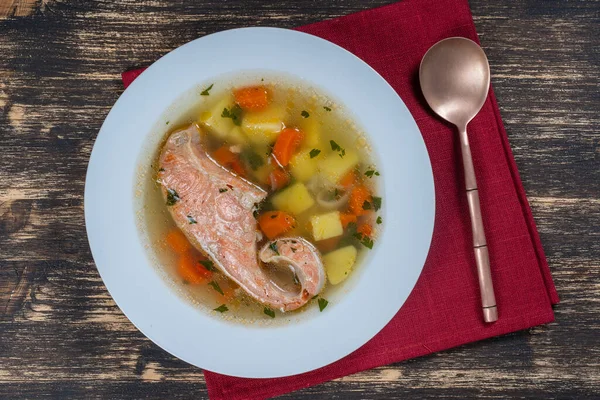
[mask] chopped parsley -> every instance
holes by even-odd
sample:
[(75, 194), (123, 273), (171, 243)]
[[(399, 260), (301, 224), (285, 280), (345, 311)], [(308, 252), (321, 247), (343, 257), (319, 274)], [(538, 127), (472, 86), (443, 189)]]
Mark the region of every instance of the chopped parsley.
[(224, 304), (221, 305), (213, 310), (221, 313), (228, 311), (228, 307)]
[(201, 93), (202, 96), (207, 96), (211, 93), (208, 92), (213, 88), (214, 84), (214, 83), (212, 84), (204, 90)]
[(330, 140), (331, 149), (334, 151), (341, 151), (342, 149), (334, 140)]
[(345, 155), (346, 154), (345, 149), (340, 146), (334, 140), (330, 140), (331, 149), (334, 151), (338, 151), (340, 157), (343, 158)]
[(244, 150), (241, 154), (241, 158), (250, 166), (253, 171), (255, 171), (259, 168), (264, 165), (264, 161), (262, 157), (253, 151), (248, 149), (249, 150)]
[(264, 314), (265, 314), (272, 318), (275, 318), (275, 314), (274, 310), (271, 309), (267, 307), (264, 307)]
[(168, 125), (170, 122), (171, 121), (166, 121), (166, 125)]
[(269, 248), (278, 255), (280, 255), (279, 251), (278, 250), (276, 242), (272, 242), (271, 244), (270, 242)]
[(303, 118), (307, 118), (309, 117), (309, 113), (307, 111), (303, 110), (301, 113), (301, 115)]
[(319, 298), (318, 301), (319, 309), (321, 313), (327, 306), (328, 304), (328, 302), (327, 300), (323, 298)]
[(323, 107), (326, 111), (330, 112), (332, 109), (329, 107), (325, 106)]
[(167, 199), (166, 204), (167, 206), (171, 206), (175, 204), (176, 202), (180, 200), (180, 198), (176, 191), (173, 189), (167, 189)]
[(373, 196), (372, 199), (373, 207), (375, 211), (377, 211), (381, 208), (382, 202), (382, 198), (380, 197)]
[(380, 173), (378, 171), (374, 170), (370, 170), (366, 171), (365, 174), (363, 174), (370, 178), (372, 178), (373, 175), (378, 176), (380, 176)]
[(241, 124), (241, 116), (242, 110), (240, 106), (237, 104), (230, 108), (232, 109), (224, 108), (221, 115), (222, 118), (228, 118), (232, 119), (233, 123), (236, 125), (240, 126)]
[(321, 152), (321, 150), (317, 149), (312, 149), (309, 154), (311, 159), (317, 157)]
[(228, 189), (226, 188), (220, 188), (219, 191), (219, 193), (223, 193), (228, 191)]
[(212, 261), (208, 260), (200, 260), (199, 263), (207, 270), (213, 272), (217, 272), (217, 270), (214, 266), (214, 264)]
[(367, 236), (360, 233), (355, 233), (353, 236), (360, 241), (361, 244), (369, 249), (372, 249), (374, 244), (374, 241), (370, 238)]
[(377, 224), (382, 224), (382, 217), (380, 216), (379, 215), (376, 221)]
[(213, 287), (213, 289), (222, 295), (224, 295), (224, 293), (220, 286), (219, 285), (216, 281), (212, 281), (208, 283), (210, 284), (209, 285)]
[(370, 210), (372, 209), (372, 205), (369, 201), (365, 200), (362, 206), (363, 210)]
[(193, 217), (190, 215), (188, 215), (187, 218), (189, 222), (189, 224), (197, 224), (197, 222), (194, 217)]

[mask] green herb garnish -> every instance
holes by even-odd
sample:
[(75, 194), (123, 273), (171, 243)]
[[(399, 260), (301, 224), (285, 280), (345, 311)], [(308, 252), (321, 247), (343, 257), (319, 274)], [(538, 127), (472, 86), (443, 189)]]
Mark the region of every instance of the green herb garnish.
[(197, 224), (197, 222), (194, 217), (193, 217), (190, 215), (188, 215), (187, 218), (189, 222), (189, 224)]
[(228, 189), (226, 188), (220, 188), (219, 191), (219, 193), (223, 193), (228, 191)]
[(309, 154), (311, 159), (317, 157), (321, 152), (321, 150), (317, 149), (312, 149)]
[(175, 204), (176, 202), (180, 200), (180, 198), (176, 191), (173, 189), (167, 189), (167, 199), (166, 204), (167, 206), (171, 206)]
[(372, 206), (370, 202), (365, 200), (362, 206), (363, 210), (368, 210), (372, 209)]
[(224, 304), (221, 305), (213, 310), (221, 313), (228, 311), (228, 307)]
[(318, 303), (320, 311), (321, 312), (327, 307), (328, 303), (328, 301), (327, 300), (323, 298), (319, 298), (318, 301)]
[(171, 121), (166, 121), (166, 125), (168, 125), (170, 122)]
[(332, 109), (326, 106), (322, 107), (327, 111), (330, 112)]
[(275, 314), (274, 310), (271, 309), (267, 307), (264, 307), (264, 314), (265, 314), (272, 318), (275, 318)]
[(377, 211), (381, 208), (382, 202), (382, 198), (380, 197), (373, 196), (372, 199), (373, 207), (375, 211)]
[(354, 233), (354, 237), (359, 240), (361, 244), (370, 249), (372, 249), (373, 248), (374, 242), (372, 239), (367, 236), (360, 233)]
[(380, 173), (378, 171), (374, 170), (369, 170), (365, 172), (365, 175), (370, 178), (374, 175), (376, 176), (380, 176)]
[(253, 151), (248, 149), (244, 150), (241, 154), (241, 158), (250, 166), (253, 171), (255, 171), (259, 168), (264, 165), (264, 161), (263, 158)]
[(203, 91), (201, 93), (202, 96), (207, 96), (211, 93), (208, 92), (213, 88), (214, 84), (214, 83), (212, 84)]
[(223, 291), (219, 285), (216, 281), (213, 281), (209, 282), (209, 285), (213, 287), (214, 289), (215, 290), (222, 295), (224, 295), (224, 293)]
[(280, 254), (278, 250), (276, 242), (272, 242), (271, 244), (270, 242), (269, 248), (274, 251), (277, 255), (281, 255)]
[(382, 224), (382, 217), (380, 216), (379, 215), (376, 221), (377, 224)]
[(346, 153), (344, 148), (343, 148), (333, 140), (330, 140), (331, 149), (334, 151), (338, 151), (339, 152), (339, 156), (342, 158), (344, 157)]
[(199, 263), (207, 270), (213, 272), (217, 272), (218, 270), (214, 267), (214, 263), (212, 261), (208, 260), (200, 260)]
[(242, 110), (240, 106), (237, 104), (230, 108), (232, 109), (224, 108), (221, 115), (222, 118), (231, 118), (235, 125), (241, 125), (241, 116)]

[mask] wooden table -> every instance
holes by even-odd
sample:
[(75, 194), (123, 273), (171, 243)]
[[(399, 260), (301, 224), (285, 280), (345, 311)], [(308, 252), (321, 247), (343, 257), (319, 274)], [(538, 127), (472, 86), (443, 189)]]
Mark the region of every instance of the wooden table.
[[(0, 315), (0, 398), (206, 398), (207, 394), (201, 370), (171, 356), (142, 336), (119, 310), (105, 288), (94, 265), (87, 242), (83, 213), (84, 178), (90, 151), (103, 119), (121, 92), (120, 72), (128, 68), (146, 65), (185, 42), (222, 29), (253, 25), (292, 27), (381, 5), (390, 1), (282, 1), (259, 5), (249, 1), (152, 1), (0, 0)], [(492, 65), (492, 79), (509, 136), (562, 302), (556, 308), (556, 323), (361, 373), (281, 397), (311, 399), (518, 397), (600, 397), (600, 1), (500, 1), (472, 0), (471, 5), (480, 38)]]

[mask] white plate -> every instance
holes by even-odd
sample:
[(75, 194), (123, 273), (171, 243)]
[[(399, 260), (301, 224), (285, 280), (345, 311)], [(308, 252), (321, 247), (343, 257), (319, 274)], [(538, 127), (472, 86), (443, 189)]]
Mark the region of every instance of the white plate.
[[(85, 191), (85, 220), (92, 253), (101, 276), (116, 303), (137, 328), (163, 349), (196, 366), (227, 375), (256, 378), (279, 377), (302, 373), (330, 364), (359, 348), (384, 327), (402, 306), (415, 284), (424, 264), (432, 234), (435, 208), (433, 179), (429, 158), (417, 125), (402, 101), (386, 81), (366, 64), (347, 51), (323, 39), (295, 31), (271, 28), (246, 28), (220, 32), (192, 41), (161, 58), (133, 82), (117, 101), (104, 122), (94, 145), (87, 172)], [(305, 80), (340, 100), (370, 136), (373, 147), (380, 161), (383, 183), (383, 229), (370, 257), (348, 292), (334, 301), (321, 313), (309, 313), (298, 322), (275, 326), (251, 326), (231, 323), (200, 311), (180, 298), (149, 263), (147, 254), (136, 226), (133, 193), (138, 167), (137, 163), (145, 141), (161, 115), (176, 99), (196, 85), (208, 82), (213, 77), (238, 71), (263, 69), (290, 74)]]

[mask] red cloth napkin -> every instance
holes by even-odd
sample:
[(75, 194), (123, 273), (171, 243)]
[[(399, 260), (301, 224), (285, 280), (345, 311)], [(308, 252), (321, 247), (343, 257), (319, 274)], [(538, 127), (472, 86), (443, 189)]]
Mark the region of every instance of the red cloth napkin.
[[(468, 126), (480, 195), (500, 320), (491, 325), (483, 322), (462, 167), (458, 138), (454, 128), (437, 117), (429, 109), (419, 89), (418, 70), (420, 60), (429, 47), (441, 39), (453, 36), (462, 36), (478, 41), (467, 0), (407, 0), (400, 3), (302, 27), (298, 30), (324, 38), (345, 48), (364, 60), (382, 75), (400, 95), (415, 119), (423, 135), (432, 163), (436, 193), (436, 217), (432, 243), (425, 266), (416, 286), (402, 308), (387, 326), (369, 342), (348, 356), (328, 366), (300, 375), (274, 379), (242, 379), (204, 371), (210, 397), (214, 399), (257, 399), (275, 396), (361, 371), (553, 321), (552, 305), (559, 301), (502, 122), (495, 97), (492, 91), (478, 116)], [(126, 87), (141, 71), (124, 72), (123, 81)]]

